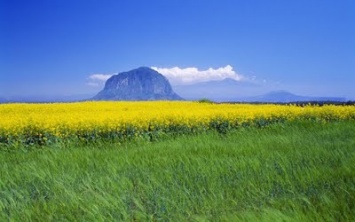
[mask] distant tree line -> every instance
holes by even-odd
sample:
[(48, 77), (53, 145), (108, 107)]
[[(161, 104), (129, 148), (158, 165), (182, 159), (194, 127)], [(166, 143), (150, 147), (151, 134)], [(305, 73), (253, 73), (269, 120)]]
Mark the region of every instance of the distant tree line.
[(355, 101), (343, 101), (345, 102), (337, 101), (301, 101), (297, 102), (289, 102), (285, 103), (281, 102), (221, 102), (221, 103), (240, 104), (268, 104), (287, 105), (292, 105), (301, 106), (301, 107), (309, 105), (316, 106), (332, 105), (343, 106), (351, 106), (355, 105)]
[(290, 103), (288, 104), (293, 104), (301, 106), (310, 105), (316, 105), (320, 106), (327, 105), (333, 105), (346, 106), (350, 106), (355, 105), (355, 101), (348, 101), (344, 102), (336, 101), (311, 101), (307, 102), (300, 102)]

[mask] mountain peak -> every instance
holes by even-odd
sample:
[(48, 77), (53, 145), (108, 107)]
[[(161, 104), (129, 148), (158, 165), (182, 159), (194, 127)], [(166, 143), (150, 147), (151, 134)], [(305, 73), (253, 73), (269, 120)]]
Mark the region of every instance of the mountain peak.
[(132, 70), (148, 71), (156, 71), (150, 68), (151, 67), (142, 66), (140, 67), (139, 67), (135, 69)]
[(111, 77), (106, 81), (104, 89), (97, 94), (92, 100), (179, 100), (183, 99), (173, 91), (169, 82), (163, 75), (156, 71), (148, 67), (141, 67), (125, 72), (120, 73)]
[(269, 95), (269, 96), (273, 95), (282, 96), (295, 96), (295, 95), (285, 90), (278, 90), (269, 92), (268, 93), (264, 95)]

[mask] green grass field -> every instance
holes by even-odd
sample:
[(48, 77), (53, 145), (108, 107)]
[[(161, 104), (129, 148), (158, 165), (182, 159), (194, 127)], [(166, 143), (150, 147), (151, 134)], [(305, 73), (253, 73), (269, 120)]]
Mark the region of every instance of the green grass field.
[(110, 144), (102, 142), (87, 145), (61, 144), (32, 149), (25, 148), (16, 150), (0, 151), (0, 221), (241, 221), (355, 221), (355, 121), (333, 122), (324, 124), (305, 121), (270, 125), (264, 128), (241, 128), (223, 135), (214, 132), (198, 135), (180, 136), (176, 138), (165, 138), (157, 142), (133, 141), (122, 144)]

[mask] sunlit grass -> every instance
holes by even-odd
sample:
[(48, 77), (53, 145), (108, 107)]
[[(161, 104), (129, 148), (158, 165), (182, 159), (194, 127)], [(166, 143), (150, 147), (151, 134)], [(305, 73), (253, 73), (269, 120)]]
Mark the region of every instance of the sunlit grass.
[(150, 221), (205, 221), (273, 221), (277, 220), (296, 221), (354, 221), (355, 203), (355, 125), (353, 121), (318, 124), (308, 121), (291, 123), (273, 124), (263, 128), (242, 128), (223, 135), (212, 131), (195, 136), (180, 136), (176, 138), (166, 138), (161, 142), (133, 141), (121, 144), (104, 142), (85, 145), (56, 144), (32, 150), (24, 149), (5, 151), (0, 152), (0, 160), (2, 164), (0, 171), (0, 221), (27, 221), (66, 221)]

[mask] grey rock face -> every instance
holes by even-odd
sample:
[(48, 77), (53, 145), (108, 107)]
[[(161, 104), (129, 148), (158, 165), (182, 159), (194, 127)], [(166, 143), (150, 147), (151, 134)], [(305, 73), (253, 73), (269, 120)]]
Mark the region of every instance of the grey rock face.
[(141, 67), (127, 72), (123, 72), (113, 76), (106, 81), (104, 89), (97, 94), (92, 100), (181, 100), (183, 99), (173, 91), (169, 82), (165, 77), (156, 71), (147, 67)]

